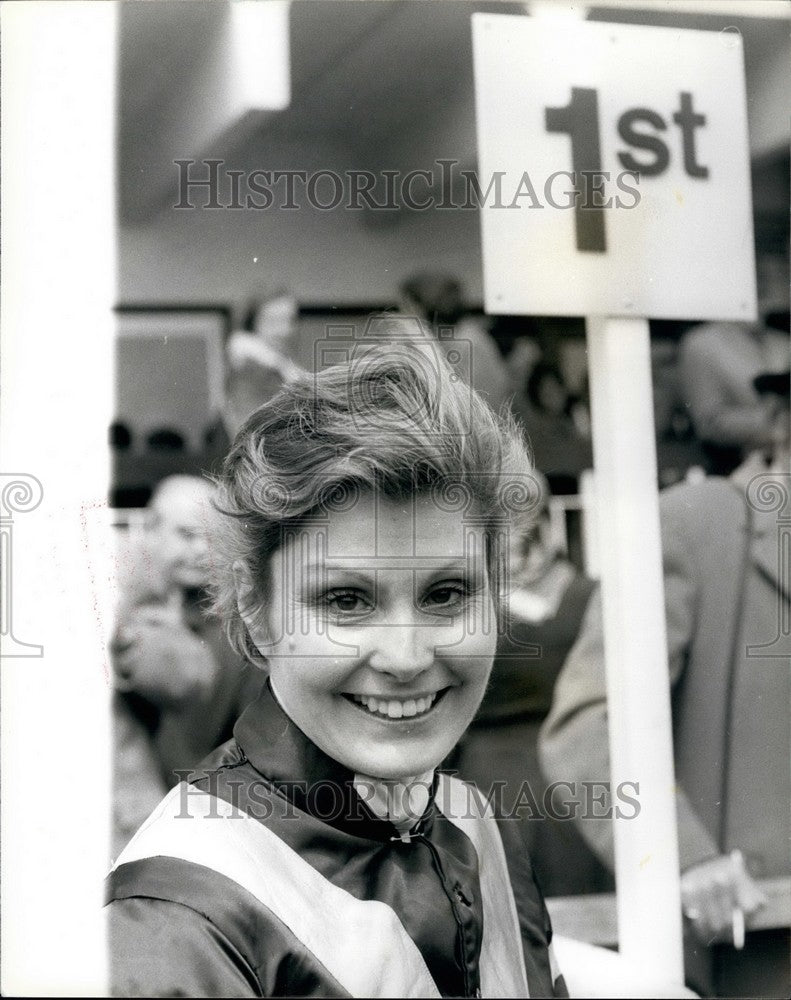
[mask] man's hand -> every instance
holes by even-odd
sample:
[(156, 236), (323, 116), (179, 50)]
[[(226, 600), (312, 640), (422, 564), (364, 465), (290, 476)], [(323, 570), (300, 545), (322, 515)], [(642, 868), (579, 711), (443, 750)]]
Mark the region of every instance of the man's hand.
[(199, 700), (210, 696), (219, 669), (212, 653), (203, 640), (193, 633), (185, 624), (180, 609), (162, 605), (149, 605), (136, 608), (118, 628), (110, 647), (114, 666), (115, 686), (119, 691), (134, 691), (162, 709), (177, 707), (190, 700)]
[(690, 922), (695, 934), (702, 943), (709, 944), (716, 940), (731, 940), (738, 949), (744, 944), (744, 918), (749, 916), (766, 903), (766, 898), (748, 872), (741, 851), (734, 851), (727, 855), (722, 855), (694, 866), (681, 875), (682, 906), (684, 914)]

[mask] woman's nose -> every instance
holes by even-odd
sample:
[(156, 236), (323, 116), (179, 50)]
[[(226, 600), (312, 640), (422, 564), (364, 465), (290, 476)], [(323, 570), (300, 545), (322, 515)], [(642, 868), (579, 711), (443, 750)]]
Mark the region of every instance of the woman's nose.
[(430, 626), (413, 623), (401, 623), (378, 626), (374, 652), (369, 660), (371, 667), (378, 671), (389, 674), (401, 682), (408, 682), (430, 668), (434, 662), (434, 631)]

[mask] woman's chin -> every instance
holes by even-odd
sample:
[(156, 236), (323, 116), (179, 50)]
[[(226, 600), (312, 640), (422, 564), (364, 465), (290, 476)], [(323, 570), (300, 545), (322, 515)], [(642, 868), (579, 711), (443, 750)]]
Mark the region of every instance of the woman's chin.
[(339, 761), (355, 773), (378, 779), (390, 781), (402, 781), (421, 776), (436, 769), (452, 748), (445, 751), (444, 747), (420, 752), (401, 753), (397, 755), (384, 753), (356, 754), (343, 754), (347, 759)]

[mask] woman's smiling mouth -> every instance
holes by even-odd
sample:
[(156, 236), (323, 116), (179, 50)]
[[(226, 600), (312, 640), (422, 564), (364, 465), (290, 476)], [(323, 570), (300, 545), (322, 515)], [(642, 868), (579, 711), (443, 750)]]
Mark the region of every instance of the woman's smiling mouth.
[(446, 688), (417, 698), (399, 699), (357, 694), (347, 694), (343, 696), (354, 705), (370, 714), (382, 718), (396, 720), (404, 718), (414, 718), (427, 715), (448, 689)]

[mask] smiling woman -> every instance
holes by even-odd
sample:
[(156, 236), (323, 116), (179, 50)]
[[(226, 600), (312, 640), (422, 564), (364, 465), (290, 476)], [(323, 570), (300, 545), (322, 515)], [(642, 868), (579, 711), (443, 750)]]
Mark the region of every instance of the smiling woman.
[(119, 859), (109, 881), (115, 995), (263, 996), (516, 996), (564, 994), (562, 981), (551, 960), (551, 928), (526, 857), (506, 857), (496, 824), (473, 788), (438, 770), (481, 705), (493, 661), (510, 522), (528, 513), (538, 496), (518, 427), (496, 416), (433, 351), (431, 341), (407, 337), (403, 321), (394, 319), (385, 344), (369, 346), (341, 364), (291, 383), (242, 426), (219, 480), (217, 543), (212, 555), (215, 603), (233, 645), (269, 676), (266, 690), (238, 721), (233, 736), (160, 805)]
[[(486, 569), (465, 558), (464, 547), (471, 542), (457, 513), (438, 509), (431, 496), (421, 493), (399, 500), (365, 490), (351, 509), (330, 512), (325, 522), (306, 527), (299, 541), (307, 540), (306, 551), (322, 551), (324, 538), (331, 557), (301, 567), (295, 578), (289, 571), (296, 543), (292, 539), (274, 553), (269, 572), (277, 584), (271, 588), (267, 625), (252, 624), (252, 633), (269, 664), (271, 687), (283, 708), (325, 753), (359, 773), (389, 779), (408, 779), (433, 769), (453, 748), (472, 719), (483, 697), (497, 641)], [(365, 525), (375, 527), (376, 539), (366, 536)], [(291, 620), (298, 626), (291, 633), (282, 627)]]

